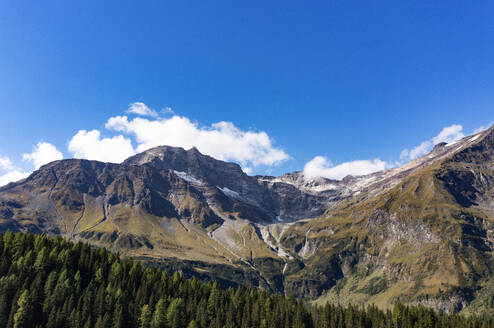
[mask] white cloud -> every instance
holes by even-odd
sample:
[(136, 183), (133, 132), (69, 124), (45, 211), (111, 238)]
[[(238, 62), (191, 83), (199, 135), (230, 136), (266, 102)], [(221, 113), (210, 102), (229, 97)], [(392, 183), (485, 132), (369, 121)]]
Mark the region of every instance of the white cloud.
[(484, 131), (490, 128), (494, 123), (491, 121), (488, 125), (484, 126), (480, 126), (480, 127), (474, 130), (472, 134), (476, 134)]
[(161, 111), (161, 113), (166, 115), (167, 114), (173, 114), (175, 113), (171, 107), (164, 107)]
[(11, 182), (15, 182), (22, 179), (27, 177), (31, 173), (27, 172), (22, 172), (18, 170), (14, 170), (12, 171), (5, 173), (7, 174), (0, 175), (0, 186), (3, 186)]
[(39, 141), (31, 153), (23, 153), (23, 159), (32, 163), (35, 169), (39, 168), (43, 165), (56, 160), (60, 160), (63, 158), (63, 154), (57, 150), (55, 146), (47, 142)]
[(231, 160), (239, 162), (244, 166), (248, 164), (253, 166), (262, 165), (270, 166), (279, 164), (290, 158), (283, 150), (273, 146), (271, 138), (264, 131), (242, 131), (230, 122), (223, 122), (214, 123), (208, 127), (203, 127), (185, 117), (175, 115), (169, 118), (161, 118), (153, 120), (138, 117), (131, 120), (126, 116), (111, 117), (106, 124), (106, 128), (128, 134), (134, 135), (138, 144), (137, 151), (143, 151), (156, 146), (165, 145), (180, 147), (187, 149), (195, 147), (201, 152), (221, 160)]
[[(156, 118), (159, 116), (157, 112), (156, 111), (149, 108), (148, 106), (141, 102), (135, 102), (131, 104), (130, 103), (128, 110), (126, 112), (144, 116), (148, 116)], [(169, 109), (171, 110), (172, 109), (168, 107), (165, 109)]]
[(131, 140), (121, 135), (115, 136), (111, 138), (101, 138), (100, 131), (96, 130), (89, 131), (81, 130), (69, 141), (68, 149), (76, 158), (80, 158), (108, 162), (119, 163), (135, 153), (134, 149), (131, 143)]
[[(56, 149), (56, 147), (47, 142), (39, 141), (33, 148), (32, 153), (23, 153), (23, 159), (31, 163), (36, 170), (41, 166), (52, 161), (62, 159), (63, 157), (62, 153)], [(12, 164), (12, 161), (7, 157), (0, 157), (0, 168), (8, 172), (1, 174), (0, 177), (0, 186), (26, 178), (32, 172), (26, 172)]]
[(406, 149), (402, 150), (400, 155), (400, 159), (402, 162), (412, 160), (422, 156), (428, 153), (433, 149), (434, 145), (438, 144), (442, 142), (451, 143), (456, 141), (464, 137), (463, 128), (461, 125), (453, 124), (453, 125), (445, 127), (441, 130), (439, 134), (432, 138), (424, 141), (410, 150)]
[[(247, 172), (252, 173), (252, 167), (260, 165), (272, 166), (277, 165), (290, 158), (282, 149), (274, 147), (272, 139), (263, 131), (243, 131), (230, 122), (222, 122), (214, 123), (210, 126), (202, 126), (186, 117), (175, 115), (168, 117), (159, 116), (156, 112), (140, 102), (131, 104), (127, 112), (140, 115), (151, 116), (150, 118), (139, 117), (117, 116), (109, 118), (105, 126), (109, 130), (122, 132), (118, 135), (110, 138), (102, 138), (100, 131), (96, 130), (89, 131), (81, 130), (69, 141), (68, 149), (75, 157), (89, 159), (119, 163), (137, 152), (141, 152), (156, 146), (167, 145), (189, 149), (195, 146), (200, 152), (222, 160), (239, 162)], [(160, 112), (164, 114), (173, 114), (173, 110), (167, 106)], [(131, 139), (138, 145), (134, 150)]]
[(414, 159), (424, 155), (430, 151), (434, 145), (431, 140), (427, 140), (416, 146), (410, 150), (404, 148), (400, 154), (400, 160), (402, 161), (406, 161)]
[(379, 159), (369, 160), (361, 160), (342, 163), (338, 165), (333, 165), (329, 160), (324, 157), (318, 156), (307, 163), (304, 168), (304, 177), (307, 179), (318, 177), (324, 177), (332, 179), (340, 179), (348, 175), (364, 175), (390, 168), (394, 166), (403, 164), (404, 162), (418, 158), (430, 152), (436, 144), (443, 142), (452, 143), (464, 137), (463, 128), (461, 125), (453, 124), (442, 129), (439, 134), (432, 138), (424, 141), (411, 149), (403, 149), (400, 154), (400, 161), (393, 164), (388, 163)]
[(464, 137), (465, 136), (462, 131), (463, 127), (460, 125), (452, 125), (442, 129), (440, 133), (432, 139), (433, 145), (434, 145), (438, 144), (442, 142), (451, 143), (456, 141)]
[(305, 165), (303, 173), (305, 179), (309, 180), (318, 177), (324, 177), (330, 179), (339, 180), (349, 175), (357, 176), (360, 175), (364, 175), (383, 170), (391, 166), (387, 163), (379, 159), (367, 160), (360, 160), (345, 162), (334, 166), (328, 159), (322, 156), (317, 156)]
[(244, 173), (248, 175), (251, 175), (253, 173), (253, 169), (249, 167), (243, 167), (241, 168)]
[(11, 158), (5, 157), (0, 156), (0, 169), (7, 170), (9, 170), (13, 168), (13, 165), (10, 159)]
[(28, 173), (22, 172), (17, 168), (14, 166), (10, 158), (5, 156), (0, 156), (0, 171), (8, 171), (1, 174), (0, 175), (0, 187), (5, 185), (11, 182), (17, 181), (28, 176), (30, 174)]

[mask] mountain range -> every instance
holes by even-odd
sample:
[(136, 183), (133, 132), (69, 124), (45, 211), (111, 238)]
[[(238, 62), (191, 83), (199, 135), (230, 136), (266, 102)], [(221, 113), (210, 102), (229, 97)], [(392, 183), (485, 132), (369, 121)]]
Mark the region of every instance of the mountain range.
[(239, 165), (218, 160), (200, 153), (196, 148), (187, 149), (165, 146), (156, 147), (133, 156), (118, 164), (78, 159), (66, 159), (46, 164), (23, 180), (0, 187), (0, 231), (10, 230), (52, 234), (102, 247), (157, 267), (180, 271), (184, 275), (217, 280), (222, 286), (237, 285), (256, 286), (270, 291), (290, 294), (314, 303), (375, 304), (385, 309), (397, 302), (427, 305), (446, 312), (494, 313), (494, 127), (450, 144), (440, 143), (428, 154), (399, 167), (363, 176), (348, 176), (339, 181), (324, 178), (306, 179), (301, 171), (278, 176), (248, 176)]

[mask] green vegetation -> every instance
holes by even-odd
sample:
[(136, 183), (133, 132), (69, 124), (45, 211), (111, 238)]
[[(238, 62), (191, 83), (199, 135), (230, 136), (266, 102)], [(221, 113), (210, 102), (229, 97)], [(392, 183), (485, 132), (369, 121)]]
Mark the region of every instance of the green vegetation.
[[(373, 304), (384, 310), (391, 309), (396, 302), (411, 304), (425, 304), (439, 310), (469, 314), (494, 314), (493, 288), (492, 277), (494, 265), (492, 254), (490, 230), (494, 228), (494, 219), (486, 214), (479, 213), (475, 207), (462, 207), (447, 190), (443, 181), (436, 176), (441, 168), (438, 164), (421, 170), (409, 176), (392, 188), (374, 197), (364, 197), (343, 202), (336, 208), (328, 211), (325, 216), (294, 224), (285, 235), (287, 241), (283, 246), (290, 250), (288, 242), (295, 240), (294, 236), (303, 236), (310, 227), (307, 243), (318, 249), (312, 257), (304, 259), (305, 268), (297, 273), (300, 280), (310, 280), (314, 282), (309, 290), (315, 295), (312, 299), (315, 304), (335, 303), (364, 305)], [(335, 266), (341, 268), (342, 274), (334, 279), (334, 284), (317, 284), (324, 279), (317, 279), (313, 272), (332, 273), (326, 267), (335, 256), (339, 260)], [(290, 292), (304, 297), (306, 286), (299, 283)], [(329, 229), (333, 232), (328, 237), (324, 233)], [(320, 296), (314, 293), (322, 290)], [(291, 276), (284, 280), (290, 282)]]
[[(121, 261), (118, 256), (103, 249), (96, 249), (82, 243), (73, 244), (60, 237), (50, 238), (45, 235), (6, 232), (0, 239), (0, 327), (34, 327), (147, 327), (151, 328), (204, 327), (412, 327), (494, 327), (494, 319), (441, 314), (421, 306), (415, 307), (398, 304), (390, 311), (383, 312), (373, 305), (366, 308), (352, 306), (346, 307), (331, 305), (308, 307), (296, 299), (255, 289), (233, 288), (222, 290), (214, 283), (201, 284), (196, 278), (184, 279), (177, 273), (172, 274), (149, 267), (144, 269), (138, 262), (129, 260)], [(372, 279), (372, 289), (381, 289), (381, 281)]]

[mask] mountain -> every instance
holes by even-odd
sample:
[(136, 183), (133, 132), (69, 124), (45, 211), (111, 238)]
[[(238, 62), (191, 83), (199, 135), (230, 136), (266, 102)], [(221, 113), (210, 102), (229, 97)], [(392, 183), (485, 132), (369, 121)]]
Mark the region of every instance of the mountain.
[(33, 328), (37, 327), (84, 328), (116, 327), (121, 328), (209, 328), (232, 327), (308, 328), (347, 327), (357, 328), (380, 327), (424, 327), (449, 328), (494, 327), (494, 318), (461, 316), (436, 312), (423, 306), (405, 306), (397, 303), (391, 311), (381, 311), (374, 306), (363, 308), (355, 306), (344, 307), (337, 305), (314, 306), (308, 307), (299, 300), (279, 294), (271, 294), (255, 288), (242, 288), (221, 290), (216, 283), (200, 283), (196, 278), (186, 279), (176, 272), (172, 274), (151, 268), (143, 268), (139, 263), (127, 259), (122, 262), (116, 254), (81, 243), (74, 244), (59, 237), (51, 238), (45, 235), (8, 232), (0, 235), (0, 328)]
[(363, 176), (349, 176), (341, 180), (319, 179), (306, 180), (300, 171), (278, 177), (264, 176), (247, 176), (237, 164), (224, 162), (202, 154), (195, 148), (188, 150), (165, 146), (157, 147), (131, 157), (120, 164), (74, 159), (57, 161), (45, 165), (25, 179), (0, 188), (0, 231), (8, 230), (55, 234), (77, 241), (82, 240), (142, 261), (150, 265), (181, 271), (184, 275), (216, 280), (224, 286), (242, 284), (294, 295), (317, 303), (328, 301), (363, 304), (372, 303), (385, 308), (397, 302), (428, 305), (448, 312), (483, 313), (494, 312), (494, 260), (494, 127), (451, 144), (438, 144), (431, 153), (396, 168)]

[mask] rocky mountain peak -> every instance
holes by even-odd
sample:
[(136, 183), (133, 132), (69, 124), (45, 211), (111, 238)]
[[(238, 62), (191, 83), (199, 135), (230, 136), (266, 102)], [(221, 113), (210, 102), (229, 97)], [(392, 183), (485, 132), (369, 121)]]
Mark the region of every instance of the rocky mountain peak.
[[(440, 143), (429, 153), (402, 166), (362, 176), (348, 176), (338, 181), (322, 177), (306, 180), (302, 171), (277, 176), (247, 176), (238, 164), (225, 162), (203, 154), (196, 147), (188, 150), (177, 147), (159, 146), (135, 155), (118, 164), (76, 159), (61, 160), (45, 165), (25, 179), (0, 188), (0, 230), (47, 232), (105, 247), (145, 261), (174, 261), (195, 274), (209, 272), (215, 279), (222, 275), (229, 281), (244, 281), (250, 275), (249, 282), (273, 290), (315, 299), (327, 291), (329, 298), (336, 282), (347, 276), (349, 285), (342, 284), (349, 295), (366, 296), (369, 303), (381, 299), (392, 300), (394, 293), (386, 295), (387, 290), (403, 290), (394, 283), (410, 281), (409, 290), (425, 291), (436, 298), (436, 287), (445, 288), (452, 280), (442, 281), (426, 277), (431, 268), (462, 268), (475, 256), (480, 268), (494, 269), (491, 253), (494, 248), (494, 193), (494, 128), (448, 144)], [(443, 262), (463, 255), (462, 263)], [(432, 281), (438, 284), (427, 290), (419, 288)], [(484, 275), (482, 270), (473, 269), (465, 274)], [(417, 278), (425, 280), (415, 287), (412, 282)], [(426, 257), (442, 251), (442, 258)], [(412, 291), (410, 301), (420, 301)], [(362, 272), (368, 272), (370, 276), (362, 279)], [(452, 287), (465, 287), (460, 282)]]
[(227, 180), (230, 178), (237, 178), (245, 175), (238, 164), (222, 161), (201, 153), (198, 149), (194, 147), (188, 150), (179, 147), (163, 146), (158, 146), (133, 156), (124, 161), (122, 164), (127, 165), (150, 165), (160, 169), (168, 169), (186, 173), (205, 180), (212, 180), (211, 183), (220, 183), (220, 176)]
[(445, 142), (441, 142), (437, 144), (436, 144), (433, 149), (432, 152), (435, 152), (439, 150), (448, 144)]

